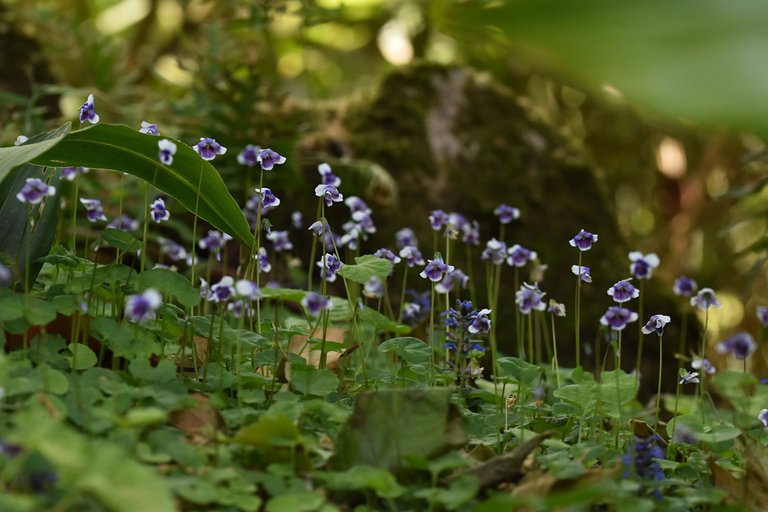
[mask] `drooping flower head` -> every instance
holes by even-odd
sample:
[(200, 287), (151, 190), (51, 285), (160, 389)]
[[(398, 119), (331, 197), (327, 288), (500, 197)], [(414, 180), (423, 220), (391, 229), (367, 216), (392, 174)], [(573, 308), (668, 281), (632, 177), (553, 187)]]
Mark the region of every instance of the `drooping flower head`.
[(237, 155), (237, 160), (239, 164), (244, 165), (248, 167), (254, 167), (258, 162), (258, 156), (261, 151), (260, 147), (250, 144), (249, 144)]
[(268, 254), (266, 248), (262, 246), (263, 247), (259, 247), (258, 255), (256, 257), (258, 261), (257, 265), (258, 273), (269, 273), (271, 270), (271, 265), (268, 258)]
[(407, 265), (411, 268), (418, 264), (420, 266), (425, 265), (425, 261), (419, 249), (415, 246), (405, 246), (400, 250), (399, 255), (402, 259), (404, 259)]
[(745, 359), (757, 349), (757, 345), (751, 335), (746, 332), (741, 332), (721, 342), (716, 345), (716, 351), (720, 354), (732, 353), (736, 359), (741, 360)]
[(161, 139), (158, 141), (158, 145), (159, 151), (158, 158), (161, 163), (165, 165), (172, 165), (174, 156), (177, 150), (177, 147), (175, 143), (168, 139)]
[(696, 370), (699, 370), (707, 374), (711, 375), (717, 373), (715, 368), (708, 359), (704, 358), (694, 358), (691, 363), (691, 367)]
[(322, 163), (318, 165), (318, 172), (321, 176), (321, 183), (325, 185), (331, 185), (338, 188), (341, 184), (341, 179), (336, 176), (332, 170), (331, 166), (327, 163)]
[(489, 316), (491, 312), (491, 309), (485, 308), (477, 312), (476, 316), (468, 328), (469, 333), (473, 334), (486, 333), (490, 332), (491, 322)]
[(550, 299), (548, 309), (549, 313), (559, 317), (566, 317), (566, 309), (564, 304), (556, 302), (554, 299)]
[(660, 261), (658, 257), (655, 253), (651, 253), (644, 255), (638, 251), (633, 251), (629, 253), (630, 267), (630, 271), (633, 276), (638, 279), (651, 279), (654, 269), (658, 268)]
[(47, 196), (53, 196), (56, 192), (56, 188), (47, 184), (39, 178), (27, 178), (25, 183), (16, 195), (16, 197), (19, 201), (33, 205), (38, 204)]
[(99, 115), (95, 111), (94, 99), (93, 94), (89, 94), (86, 101), (80, 108), (79, 117), (80, 123), (83, 123), (87, 121), (92, 124), (95, 124), (99, 122)]
[(756, 314), (759, 321), (764, 327), (768, 327), (768, 307), (764, 306), (759, 306), (756, 310)]
[(365, 284), (362, 292), (364, 296), (373, 299), (380, 298), (384, 295), (385, 289), (384, 284), (380, 278), (374, 275), (375, 276), (371, 276)]
[(675, 294), (680, 296), (689, 297), (697, 292), (698, 286), (695, 280), (691, 278), (684, 275), (681, 275), (674, 281), (673, 290)]
[(162, 237), (159, 239), (160, 245), (160, 252), (165, 255), (171, 260), (175, 262), (186, 260), (188, 255), (186, 249), (179, 244), (171, 240)]
[(226, 154), (227, 148), (218, 143), (215, 139), (207, 137), (202, 137), (198, 143), (193, 146), (193, 149), (200, 155), (203, 160), (209, 161), (214, 160), (216, 156)]
[(320, 269), (321, 278), (323, 278), (328, 282), (334, 282), (337, 276), (336, 273), (341, 268), (342, 264), (340, 260), (335, 255), (327, 252), (325, 255), (321, 256), (320, 260), (316, 264)]
[(520, 217), (520, 210), (505, 204), (501, 204), (494, 210), (494, 214), (499, 217), (500, 223), (504, 224), (508, 224)]
[(68, 181), (74, 181), (78, 174), (87, 174), (90, 169), (86, 167), (70, 166), (61, 169), (60, 179)]
[(310, 231), (316, 236), (321, 236), (325, 233), (330, 231), (330, 227), (319, 220), (317, 220), (310, 225), (308, 229)]
[(640, 293), (638, 289), (630, 282), (632, 278), (620, 280), (607, 290), (607, 294), (611, 296), (615, 302), (622, 303), (638, 297)]
[(426, 266), (419, 275), (423, 278), (428, 279), (433, 282), (437, 282), (441, 280), (445, 274), (452, 272), (455, 268), (454, 266), (446, 264), (441, 257), (437, 256), (434, 260), (428, 260)]
[(572, 273), (577, 276), (579, 276), (581, 282), (591, 283), (592, 281), (590, 268), (586, 266), (573, 265), (571, 268)]
[(481, 255), (481, 259), (490, 261), (493, 265), (499, 265), (503, 263), (507, 256), (507, 247), (505, 243), (494, 238), (493, 238), (486, 243), (486, 246)]
[(286, 162), (286, 158), (285, 157), (272, 150), (267, 147), (259, 152), (257, 159), (260, 164), (262, 169), (267, 171), (272, 170), (275, 165), (280, 165)]
[(127, 215), (123, 214), (114, 219), (107, 226), (108, 228), (117, 229), (124, 231), (134, 231), (138, 230), (139, 226), (139, 222), (137, 220), (133, 219)]
[(537, 257), (537, 253), (526, 248), (518, 244), (515, 244), (507, 249), (507, 261), (508, 265), (516, 267), (522, 267), (526, 265), (528, 261), (534, 261)]
[(135, 322), (140, 322), (153, 316), (154, 311), (159, 307), (162, 302), (161, 294), (152, 288), (149, 288), (141, 294), (135, 295), (131, 295), (126, 298), (125, 313), (127, 317)]
[(86, 211), (86, 215), (87, 219), (91, 222), (103, 221), (107, 221), (107, 218), (105, 214), (100, 200), (94, 199), (80, 198), (81, 204), (85, 207)]
[(429, 220), (432, 230), (439, 231), (447, 226), (449, 222), (449, 217), (448, 213), (438, 209), (431, 212), (429, 216)]
[(140, 133), (151, 135), (155, 135), (155, 136), (159, 135), (159, 128), (157, 124), (150, 123), (142, 120), (140, 130), (139, 128)]
[(476, 221), (472, 221), (471, 223), (467, 223), (462, 230), (462, 242), (466, 243), (466, 244), (478, 246), (480, 243), (480, 224)]
[(382, 248), (375, 251), (373, 255), (387, 260), (395, 265), (401, 261), (400, 257), (390, 250), (386, 248)]
[(293, 246), (290, 240), (288, 231), (283, 230), (281, 231), (277, 230), (273, 230), (267, 234), (266, 238), (272, 242), (274, 251), (280, 252), (293, 249)]
[(656, 314), (658, 315), (652, 315), (648, 322), (641, 328), (642, 334), (648, 334), (655, 333), (659, 336), (662, 336), (664, 328), (671, 320), (670, 316)]
[(317, 316), (324, 310), (330, 310), (332, 306), (331, 300), (327, 297), (314, 292), (310, 292), (301, 300), (301, 304), (310, 316)]
[(547, 307), (543, 300), (546, 293), (540, 291), (536, 284), (531, 285), (524, 283), (516, 293), (516, 299), (515, 301), (518, 306), (519, 310), (522, 314), (529, 314), (532, 310), (543, 311)]
[(703, 288), (698, 292), (696, 296), (692, 297), (690, 300), (691, 305), (699, 308), (706, 311), (710, 307), (715, 307), (717, 308), (721, 306), (720, 302), (716, 299), (714, 292), (711, 288)]
[(223, 276), (219, 282), (210, 287), (209, 301), (214, 302), (226, 302), (233, 298), (235, 294), (234, 279), (229, 276)]
[(216, 230), (209, 230), (207, 236), (198, 240), (198, 246), (202, 249), (207, 250), (214, 254), (214, 256), (217, 261), (221, 261), (221, 256), (220, 254), (226, 243), (233, 238), (229, 235)]
[(587, 232), (582, 228), (579, 233), (572, 238), (569, 242), (571, 246), (576, 248), (582, 251), (587, 251), (591, 249), (592, 245), (598, 241), (598, 235)]
[(681, 376), (680, 374), (679, 384), (683, 385), (688, 384), (695, 384), (700, 382), (699, 376), (699, 372), (688, 372), (681, 369)]
[(600, 323), (605, 326), (606, 326), (615, 331), (620, 331), (624, 329), (628, 323), (635, 322), (638, 318), (638, 314), (629, 310), (629, 309), (618, 306), (611, 306), (601, 318)]
[(270, 188), (265, 187), (261, 189), (258, 188), (254, 189), (255, 193), (246, 203), (246, 208), (254, 213), (258, 212), (259, 205), (261, 202), (262, 214), (265, 214), (280, 205), (281, 201), (274, 194)]
[(413, 230), (409, 228), (403, 228), (395, 233), (396, 245), (399, 250), (407, 246), (416, 246), (418, 242)]
[(316, 196), (324, 199), (326, 203), (326, 206), (330, 207), (335, 202), (339, 202), (343, 201), (343, 195), (339, 191), (336, 186), (332, 185), (324, 184), (319, 184), (315, 189), (315, 194)]
[(235, 282), (235, 291), (238, 297), (251, 301), (260, 300), (262, 296), (260, 289), (256, 282), (250, 280), (242, 279)]
[(450, 293), (457, 284), (462, 288), (466, 288), (469, 278), (465, 273), (458, 269), (455, 269), (447, 273), (441, 281), (437, 284), (435, 289), (437, 293), (443, 294)]
[(762, 423), (764, 428), (768, 430), (768, 409), (762, 409), (758, 415), (757, 417), (760, 422)]
[(164, 202), (163, 198), (157, 198), (150, 206), (150, 213), (152, 220), (158, 223), (168, 220), (170, 217), (170, 213), (167, 209)]

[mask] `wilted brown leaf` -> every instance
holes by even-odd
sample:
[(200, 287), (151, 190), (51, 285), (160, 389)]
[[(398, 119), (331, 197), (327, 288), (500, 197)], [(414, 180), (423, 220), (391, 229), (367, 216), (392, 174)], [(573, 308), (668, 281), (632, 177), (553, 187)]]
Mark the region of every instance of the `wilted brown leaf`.
[(193, 443), (198, 444), (205, 444), (214, 437), (215, 433), (225, 428), (225, 423), (220, 413), (211, 404), (207, 396), (199, 393), (194, 393), (190, 396), (197, 402), (194, 407), (172, 413), (170, 420), (171, 425), (187, 433)]
[(764, 448), (755, 453), (754, 448), (743, 450), (746, 460), (745, 474), (741, 479), (737, 478), (729, 471), (718, 465), (713, 459), (709, 459), (709, 465), (715, 486), (727, 492), (728, 496), (723, 500), (727, 504), (742, 504), (753, 510), (768, 510), (768, 475), (765, 464), (768, 454)]

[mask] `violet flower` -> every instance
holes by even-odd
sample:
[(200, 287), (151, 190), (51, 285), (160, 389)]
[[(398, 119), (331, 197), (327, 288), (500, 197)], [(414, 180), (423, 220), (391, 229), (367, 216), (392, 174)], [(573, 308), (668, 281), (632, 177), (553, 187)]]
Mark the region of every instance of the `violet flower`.
[(642, 334), (648, 334), (655, 333), (659, 336), (663, 336), (663, 332), (664, 328), (671, 320), (670, 316), (656, 314), (658, 315), (652, 315), (648, 322), (641, 328)]
[(318, 172), (321, 176), (321, 183), (325, 185), (330, 185), (334, 187), (339, 187), (341, 184), (341, 179), (336, 176), (332, 170), (330, 165), (326, 163), (322, 163), (318, 165)]
[(243, 279), (236, 281), (234, 288), (238, 297), (252, 301), (261, 300), (262, 296), (259, 286), (254, 281)]
[(395, 233), (396, 245), (398, 249), (402, 249), (407, 246), (417, 246), (418, 242), (414, 232), (411, 228), (402, 228)]
[(757, 345), (750, 334), (746, 332), (741, 332), (721, 342), (716, 345), (716, 351), (720, 354), (732, 353), (737, 360), (744, 360), (757, 349)]
[(702, 371), (707, 374), (711, 375), (717, 373), (715, 368), (708, 359), (704, 358), (694, 358), (691, 363), (691, 368)]
[(674, 281), (673, 290), (675, 294), (680, 296), (689, 297), (697, 292), (698, 286), (695, 280), (684, 275), (682, 275)]
[(632, 285), (631, 281), (632, 277), (624, 280), (620, 280), (607, 290), (607, 294), (611, 296), (615, 302), (622, 303), (638, 297), (640, 293), (638, 289)]
[(193, 149), (200, 155), (203, 160), (209, 161), (214, 160), (216, 156), (226, 154), (227, 148), (218, 143), (215, 139), (207, 137), (202, 137), (198, 143), (193, 146)]
[(124, 214), (122, 214), (114, 219), (107, 226), (108, 228), (117, 229), (124, 231), (134, 231), (138, 230), (139, 226), (139, 222)]
[(78, 174), (87, 174), (90, 169), (86, 167), (72, 166), (61, 168), (60, 180), (61, 179), (68, 181), (74, 181)]
[(382, 248), (373, 253), (373, 255), (387, 260), (395, 265), (401, 261), (401, 258), (394, 253), (390, 250), (386, 248)]
[(437, 284), (435, 290), (437, 293), (444, 294), (451, 292), (457, 284), (462, 288), (466, 288), (469, 280), (469, 277), (459, 269), (455, 269), (445, 275), (443, 279)]
[(487, 242), (484, 250), (481, 252), (481, 260), (488, 260), (495, 265), (499, 265), (503, 263), (507, 255), (507, 247), (505, 243), (494, 238), (493, 238)]
[(532, 310), (543, 311), (548, 306), (542, 301), (546, 293), (540, 291), (536, 284), (531, 285), (524, 283), (517, 292), (515, 301), (521, 314), (529, 314)]
[(569, 242), (570, 245), (582, 251), (587, 251), (591, 249), (593, 244), (598, 241), (598, 235), (587, 232), (582, 228), (579, 233), (572, 238)]
[(326, 206), (330, 207), (335, 202), (339, 202), (343, 201), (343, 195), (339, 191), (335, 185), (319, 184), (315, 189), (315, 195), (324, 199), (326, 203)]
[(710, 307), (715, 307), (717, 308), (721, 306), (720, 302), (716, 299), (714, 292), (711, 288), (703, 288), (698, 292), (696, 296), (691, 297), (690, 301), (691, 305), (699, 308), (706, 311)]
[(655, 253), (651, 253), (644, 255), (640, 252), (634, 251), (629, 253), (629, 258), (631, 262), (630, 267), (630, 271), (633, 276), (638, 279), (650, 279), (654, 270), (659, 267), (660, 261), (658, 257)]
[(99, 221), (106, 221), (108, 220), (103, 209), (102, 205), (100, 200), (94, 199), (80, 198), (81, 204), (85, 207), (86, 211), (86, 216), (89, 221), (93, 223)]
[(688, 384), (695, 384), (700, 382), (699, 376), (699, 372), (686, 372), (680, 376), (679, 384), (683, 385)]
[(620, 331), (624, 329), (628, 323), (635, 322), (638, 318), (638, 314), (620, 306), (611, 306), (601, 318), (600, 323), (605, 326), (609, 327), (615, 331)]
[(416, 246), (405, 246), (400, 250), (399, 255), (402, 259), (404, 259), (408, 267), (411, 268), (417, 265), (421, 266), (426, 264), (420, 251)]
[(248, 144), (237, 156), (237, 160), (239, 164), (244, 165), (248, 167), (254, 167), (258, 162), (258, 156), (261, 150), (261, 148), (252, 144)]
[(228, 302), (235, 294), (234, 279), (229, 276), (223, 276), (219, 282), (210, 287), (209, 301), (214, 302)]
[(385, 289), (384, 284), (380, 278), (374, 275), (366, 282), (362, 291), (363, 295), (369, 298), (374, 299), (380, 298), (384, 295)]
[(207, 250), (214, 254), (216, 261), (221, 261), (221, 257), (220, 252), (228, 241), (232, 240), (231, 236), (216, 230), (209, 230), (207, 236), (202, 238), (198, 242), (198, 246), (202, 249)]
[(25, 183), (16, 195), (16, 197), (19, 201), (33, 205), (41, 203), (46, 196), (54, 196), (56, 192), (56, 188), (47, 184), (39, 178), (27, 178)]
[(444, 275), (455, 270), (454, 266), (446, 264), (440, 256), (439, 256), (432, 260), (428, 260), (425, 269), (419, 274), (423, 278), (428, 279), (433, 282), (437, 282), (441, 280)]
[(86, 102), (80, 107), (79, 118), (81, 124), (87, 121), (92, 124), (95, 124), (99, 122), (99, 115), (95, 112), (94, 99), (93, 93), (88, 95)]
[(156, 289), (149, 288), (141, 294), (135, 295), (131, 295), (126, 298), (125, 313), (127, 317), (135, 322), (140, 322), (152, 317), (155, 310), (161, 305), (162, 301), (160, 293)]
[(316, 317), (324, 310), (330, 310), (332, 307), (331, 299), (327, 297), (314, 292), (308, 292), (300, 302), (309, 315)]
[(265, 187), (261, 189), (255, 188), (255, 194), (246, 202), (246, 207), (253, 212), (258, 212), (259, 203), (262, 203), (262, 214), (267, 213), (273, 209), (280, 205), (281, 201), (273, 193), (270, 188)]
[(586, 266), (573, 265), (571, 268), (572, 273), (577, 276), (579, 276), (582, 282), (591, 283), (592, 281), (590, 268)]
[(271, 230), (265, 237), (273, 243), (273, 248), (276, 252), (280, 252), (293, 249), (293, 246), (290, 240), (288, 231)]
[(489, 316), (491, 312), (491, 309), (485, 308), (478, 311), (474, 319), (468, 327), (468, 332), (472, 334), (488, 333), (490, 331), (491, 323)]
[(30, 139), (24, 135), (18, 135), (14, 142), (14, 146), (20, 146), (22, 145)]
[(559, 317), (566, 317), (566, 309), (564, 304), (556, 302), (554, 299), (550, 299), (548, 309), (549, 313)]
[(185, 248), (179, 244), (171, 240), (162, 237), (159, 239), (160, 245), (160, 253), (165, 255), (174, 262), (183, 261), (187, 259), (187, 252)]
[(157, 223), (168, 220), (170, 218), (170, 214), (166, 207), (163, 198), (157, 198), (150, 206), (150, 214), (153, 220)]
[(768, 409), (762, 409), (758, 415), (757, 417), (759, 420), (763, 425), (765, 429), (768, 429)]
[(433, 210), (429, 216), (429, 220), (432, 230), (437, 231), (441, 230), (448, 225), (449, 221), (449, 215), (442, 210)]
[(258, 260), (257, 265), (258, 273), (269, 273), (271, 270), (271, 265), (269, 261), (267, 251), (265, 247), (261, 246), (259, 249), (257, 257)]
[(494, 210), (494, 214), (499, 217), (500, 224), (508, 224), (520, 217), (520, 210), (505, 204), (501, 204)]
[(142, 120), (140, 129), (138, 130), (142, 133), (155, 136), (159, 135), (159, 128), (157, 124), (150, 123)]
[(174, 156), (177, 150), (177, 145), (168, 139), (162, 139), (158, 141), (158, 145), (159, 151), (158, 158), (161, 163), (165, 165), (172, 165)]
[(293, 228), (298, 230), (302, 229), (303, 225), (303, 215), (300, 211), (296, 210), (291, 213), (291, 221)]
[(333, 254), (327, 253), (321, 257), (320, 260), (316, 264), (320, 269), (321, 278), (323, 278), (328, 282), (334, 282), (337, 276), (336, 274), (342, 265), (341, 261)]
[(480, 224), (476, 221), (472, 221), (472, 224), (468, 223), (463, 229), (462, 242), (472, 245), (476, 246), (480, 244)]
[(756, 310), (756, 314), (759, 321), (764, 327), (768, 327), (768, 307), (764, 306), (759, 306)]
[(267, 148), (264, 149), (258, 154), (257, 159), (260, 164), (262, 169), (267, 171), (272, 170), (275, 165), (280, 165), (286, 162), (286, 158), (271, 149)]
[(526, 265), (528, 261), (534, 261), (537, 257), (537, 253), (519, 245), (520, 244), (515, 244), (507, 249), (507, 264), (516, 267), (522, 267)]

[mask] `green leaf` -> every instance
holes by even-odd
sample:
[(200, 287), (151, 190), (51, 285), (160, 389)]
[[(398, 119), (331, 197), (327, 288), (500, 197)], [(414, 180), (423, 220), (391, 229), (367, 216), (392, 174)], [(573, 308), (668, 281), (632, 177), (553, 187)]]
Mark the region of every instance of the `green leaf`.
[(407, 363), (412, 364), (425, 364), (429, 362), (429, 346), (423, 341), (413, 337), (400, 337), (396, 338), (392, 338), (383, 342), (378, 346), (378, 350), (383, 353), (394, 352)]
[(72, 354), (72, 357), (68, 358), (70, 362), (70, 366), (76, 370), (84, 370), (95, 366), (97, 362), (97, 355), (86, 345), (78, 343), (74, 343), (67, 346)]
[(346, 471), (338, 473), (329, 473), (325, 475), (326, 484), (330, 489), (345, 490), (356, 490), (371, 489), (375, 491), (378, 496), (385, 499), (390, 499), (395, 498), (403, 494), (404, 490), (397, 482), (394, 476), (388, 471), (381, 468), (364, 465), (359, 465), (351, 468)]
[(34, 136), (21, 146), (16, 146), (0, 148), (0, 183), (2, 183), (13, 168), (22, 165), (43, 154), (58, 144), (70, 131), (70, 124), (68, 123), (48, 133)]
[(24, 295), (16, 294), (5, 288), (0, 288), (0, 322), (4, 322), (16, 320), (22, 318), (24, 314)]
[(338, 436), (336, 456), (332, 459), (333, 467), (340, 470), (349, 469), (357, 465), (367, 465), (391, 470), (406, 466), (406, 460), (413, 457), (430, 459), (463, 446), (467, 440), (462, 419), (457, 409), (450, 401), (450, 389), (427, 389), (423, 390), (389, 390), (363, 393), (359, 397), (352, 415)]
[(139, 282), (142, 289), (153, 287), (166, 297), (171, 296), (186, 308), (197, 306), (200, 303), (201, 299), (199, 290), (193, 286), (187, 278), (180, 274), (167, 269), (159, 268), (145, 271), (139, 275)]
[(380, 332), (387, 332), (397, 334), (406, 334), (412, 330), (409, 326), (397, 323), (386, 316), (369, 307), (364, 307), (358, 314), (361, 320), (369, 322)]
[(442, 17), (443, 30), (467, 42), (496, 37), (517, 52), (524, 51), (533, 59), (565, 72), (597, 91), (607, 82), (632, 101), (671, 116), (696, 121), (720, 128), (723, 124), (768, 136), (768, 118), (763, 114), (768, 107), (768, 67), (759, 65), (768, 48), (765, 28), (767, 20), (765, 4), (762, 0), (741, 0), (737, 2), (723, 2), (719, 0), (647, 0), (643, 1), (621, 0), (522, 0), (511, 2), (473, 0), (452, 3)]
[(313, 512), (318, 511), (325, 502), (325, 498), (318, 494), (310, 492), (304, 492), (300, 493), (294, 493), (276, 496), (269, 501), (265, 507), (266, 512)]
[(4, 166), (4, 156), (10, 166), (28, 162), (41, 166), (81, 166), (121, 171), (140, 178), (173, 197), (190, 211), (194, 212), (218, 229), (249, 245), (252, 240), (252, 234), (239, 206), (229, 192), (220, 176), (210, 163), (205, 161), (190, 147), (180, 141), (175, 141), (177, 149), (172, 165), (161, 164), (158, 159), (158, 137), (141, 133), (128, 126), (100, 123), (80, 130), (72, 132), (50, 144), (44, 152), (21, 152), (26, 146), (2, 149), (7, 153), (0, 153), (0, 174)]
[(57, 315), (57, 309), (55, 305), (44, 300), (29, 296), (25, 296), (23, 300), (24, 316), (30, 325), (46, 325), (55, 319)]
[(101, 235), (102, 240), (115, 248), (125, 252), (138, 252), (142, 246), (141, 242), (129, 233), (118, 229), (110, 228), (106, 228)]
[(305, 395), (326, 396), (335, 391), (339, 385), (339, 379), (330, 369), (320, 369), (310, 366), (293, 364), (291, 368), (291, 387), (295, 390)]
[(383, 282), (392, 271), (393, 267), (392, 263), (388, 260), (371, 255), (364, 255), (355, 258), (355, 264), (345, 264), (339, 269), (338, 273), (347, 279), (364, 285), (371, 277), (376, 276)]

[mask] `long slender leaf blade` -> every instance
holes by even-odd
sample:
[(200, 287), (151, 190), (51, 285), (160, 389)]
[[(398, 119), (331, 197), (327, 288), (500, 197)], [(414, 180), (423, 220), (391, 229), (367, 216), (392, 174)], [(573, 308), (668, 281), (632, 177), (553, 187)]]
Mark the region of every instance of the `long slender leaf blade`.
[(13, 146), (0, 148), (0, 184), (4, 181), (12, 169), (29, 161), (43, 154), (58, 144), (70, 131), (70, 124), (68, 123), (53, 131), (33, 137), (22, 146)]
[(32, 160), (32, 164), (44, 166), (81, 166), (122, 171), (140, 178), (173, 197), (190, 211), (194, 212), (220, 230), (227, 233), (245, 243), (249, 243), (252, 238), (249, 227), (238, 205), (227, 189), (221, 177), (211, 164), (205, 161), (190, 147), (180, 141), (175, 141), (177, 149), (172, 165), (162, 165), (158, 159), (158, 137), (141, 133), (128, 126), (99, 123), (93, 126), (70, 133), (47, 151)]

